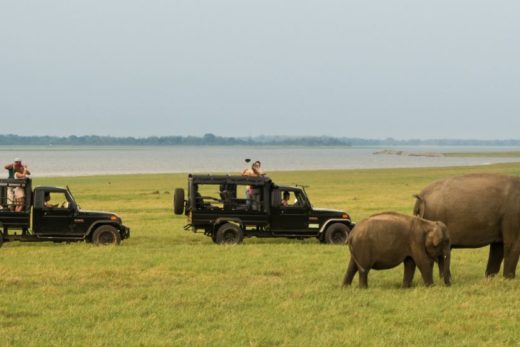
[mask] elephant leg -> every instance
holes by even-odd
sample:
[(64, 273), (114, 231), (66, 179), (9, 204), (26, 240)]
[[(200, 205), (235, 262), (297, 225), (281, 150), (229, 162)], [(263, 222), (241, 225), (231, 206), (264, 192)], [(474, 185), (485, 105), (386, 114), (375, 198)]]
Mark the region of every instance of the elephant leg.
[(502, 224), (503, 246), (504, 265), (503, 274), (505, 278), (514, 278), (517, 265), (520, 253), (520, 238), (519, 236), (520, 226), (516, 219), (509, 217), (504, 220)]
[(355, 275), (358, 270), (358, 268), (355, 262), (352, 257), (351, 258), (347, 267), (346, 273), (344, 277), (343, 283), (343, 287), (350, 286)]
[(450, 267), (449, 265), (450, 261), (446, 261), (444, 256), (442, 255), (438, 257), (437, 256), (437, 260), (439, 271), (439, 275), (441, 279), (443, 279), (444, 282), (446, 286), (450, 286), (451, 284), (451, 278)]
[(520, 248), (518, 244), (513, 245), (515, 246), (508, 246), (504, 245), (504, 270), (503, 274), (505, 278), (511, 279), (515, 278), (516, 267), (519, 259), (520, 253)]
[(504, 247), (503, 243), (492, 243), (490, 246), (488, 261), (486, 269), (486, 274), (485, 272), (486, 277), (490, 277), (494, 276), (499, 272), (502, 261), (504, 257)]
[(430, 286), (433, 285), (433, 260), (427, 260), (425, 259), (416, 263), (421, 273), (423, 280), (423, 281), (426, 286)]
[(443, 256), (439, 256), (437, 259), (439, 274), (439, 278), (444, 278), (444, 272), (446, 271), (445, 266), (444, 258)]
[(368, 274), (369, 270), (363, 271), (360, 270), (359, 273), (359, 287), (364, 289), (368, 288)]
[(402, 288), (407, 288), (411, 287), (412, 282), (414, 275), (416, 266), (415, 263), (412, 258), (408, 257), (404, 259), (404, 274)]

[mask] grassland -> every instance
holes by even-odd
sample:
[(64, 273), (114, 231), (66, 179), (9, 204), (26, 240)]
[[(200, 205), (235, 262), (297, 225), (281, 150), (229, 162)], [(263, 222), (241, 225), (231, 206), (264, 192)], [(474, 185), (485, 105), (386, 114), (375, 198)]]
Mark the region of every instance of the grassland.
[(443, 153), (444, 156), (449, 157), (472, 157), (479, 158), (483, 157), (488, 158), (516, 158), (520, 157), (520, 151), (511, 151), (497, 152), (490, 151), (486, 152), (455, 152)]
[[(368, 290), (340, 287), (348, 256), (347, 247), (321, 245), (316, 240), (248, 239), (240, 246), (216, 246), (208, 237), (183, 230), (184, 219), (171, 213), (172, 188), (185, 186), (185, 175), (137, 175), (121, 176), (35, 179), (36, 184), (69, 185), (83, 208), (117, 211), (132, 229), (131, 238), (118, 247), (96, 247), (89, 244), (16, 243), (6, 244), (0, 250), (0, 346), (165, 346), (178, 345), (253, 346), (432, 345), (517, 345), (520, 341), (520, 310), (520, 280), (487, 279), (483, 276), (487, 254), (487, 249), (453, 251), (453, 286), (448, 288), (439, 284), (432, 288), (425, 288), (417, 275), (414, 289), (400, 290), (402, 268), (371, 272)], [(487, 171), (520, 175), (520, 164), (505, 164), (483, 167), (297, 172), (276, 172), (271, 175), (278, 182), (307, 184), (313, 205), (348, 210), (356, 221), (378, 211), (392, 210), (409, 213), (414, 205), (412, 195), (433, 180), (462, 173)]]

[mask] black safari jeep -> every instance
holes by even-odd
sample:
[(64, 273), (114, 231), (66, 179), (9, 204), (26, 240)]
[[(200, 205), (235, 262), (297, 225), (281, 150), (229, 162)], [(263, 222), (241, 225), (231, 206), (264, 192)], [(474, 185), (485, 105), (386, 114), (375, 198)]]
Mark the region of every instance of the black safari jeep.
[(311, 237), (317, 237), (322, 243), (342, 244), (346, 242), (348, 234), (354, 225), (349, 215), (343, 211), (313, 208), (303, 187), (281, 186), (274, 184), (269, 177), (254, 177), (214, 175), (189, 175), (187, 197), (186, 201), (184, 189), (176, 188), (174, 195), (174, 213), (179, 215), (185, 213), (188, 218), (188, 223), (185, 227), (194, 231), (203, 230), (205, 235), (210, 236), (215, 243), (240, 243), (244, 237), (284, 237), (301, 239)]
[[(79, 241), (83, 240), (97, 244), (119, 244), (121, 240), (129, 237), (131, 230), (122, 224), (121, 218), (115, 214), (108, 212), (85, 211), (80, 209), (68, 188), (48, 187), (38, 187), (32, 190), (32, 184), (30, 179), (19, 180), (15, 179), (0, 179), (0, 247), (3, 242), (14, 241), (52, 241), (56, 242), (69, 241)], [(20, 196), (22, 190), (24, 194), (23, 203), (17, 201), (16, 196)]]

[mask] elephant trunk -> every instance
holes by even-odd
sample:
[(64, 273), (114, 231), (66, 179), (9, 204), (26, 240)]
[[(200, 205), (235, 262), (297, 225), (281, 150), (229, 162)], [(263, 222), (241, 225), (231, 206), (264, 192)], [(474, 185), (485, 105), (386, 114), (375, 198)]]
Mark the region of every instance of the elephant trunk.
[(444, 258), (443, 265), (442, 273), (445, 285), (450, 287), (451, 283), (451, 274), (450, 270), (451, 256), (451, 249), (450, 245), (446, 245), (443, 250), (443, 255), (440, 257)]

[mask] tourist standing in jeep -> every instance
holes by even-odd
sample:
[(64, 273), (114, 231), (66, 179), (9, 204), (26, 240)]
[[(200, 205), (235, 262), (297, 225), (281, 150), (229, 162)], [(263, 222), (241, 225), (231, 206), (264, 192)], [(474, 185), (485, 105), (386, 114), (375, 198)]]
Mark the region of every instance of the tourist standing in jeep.
[[(250, 169), (248, 168), (244, 169), (241, 176), (252, 177), (256, 177), (263, 176), (264, 174), (261, 168), (261, 162), (257, 160), (252, 165)], [(253, 186), (249, 186), (246, 191), (247, 204), (251, 206), (251, 205), (257, 208), (259, 199), (259, 193)]]
[(25, 168), (26, 174), (29, 175), (31, 174), (27, 166), (22, 164), (22, 160), (18, 158), (15, 158), (14, 162), (5, 166), (4, 168), (9, 172), (8, 174), (8, 178), (15, 178), (15, 172), (23, 172)]
[(252, 164), (251, 168), (245, 168), (242, 172), (242, 176), (252, 176), (250, 177), (260, 176), (264, 175), (264, 174), (261, 168), (261, 162), (257, 160)]
[[(21, 159), (15, 158), (14, 162), (3, 167), (8, 171), (8, 179), (24, 179), (28, 177), (31, 173), (28, 169), (27, 165), (23, 165)], [(13, 211), (20, 212), (23, 208), (24, 199), (25, 193), (23, 189), (11, 187), (7, 192), (7, 198), (9, 209)]]

